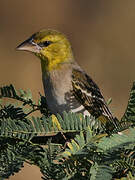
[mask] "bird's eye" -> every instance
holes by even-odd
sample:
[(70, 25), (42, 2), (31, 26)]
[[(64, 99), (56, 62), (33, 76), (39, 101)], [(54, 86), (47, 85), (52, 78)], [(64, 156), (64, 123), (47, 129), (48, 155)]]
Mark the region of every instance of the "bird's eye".
[(43, 41), (45, 42), (40, 42), (38, 45), (41, 47), (47, 47), (48, 46), (53, 42), (49, 41)]

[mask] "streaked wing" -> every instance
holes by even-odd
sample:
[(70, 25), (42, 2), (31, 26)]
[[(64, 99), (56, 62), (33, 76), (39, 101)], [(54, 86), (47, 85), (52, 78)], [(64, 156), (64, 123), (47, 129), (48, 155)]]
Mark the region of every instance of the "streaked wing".
[(65, 95), (65, 98), (68, 105), (69, 111), (76, 113), (82, 113), (84, 115), (88, 115), (89, 117), (90, 114), (86, 109), (76, 98), (73, 93), (73, 91), (69, 91), (71, 92), (67, 92)]
[(101, 93), (99, 88), (98, 87), (90, 77), (83, 71), (77, 69), (73, 69), (72, 76), (72, 78), (73, 92), (75, 96), (80, 103), (81, 104), (88, 110), (90, 114), (97, 118), (102, 115), (106, 117), (110, 120), (113, 120), (113, 117), (110, 111), (107, 106), (105, 101)]

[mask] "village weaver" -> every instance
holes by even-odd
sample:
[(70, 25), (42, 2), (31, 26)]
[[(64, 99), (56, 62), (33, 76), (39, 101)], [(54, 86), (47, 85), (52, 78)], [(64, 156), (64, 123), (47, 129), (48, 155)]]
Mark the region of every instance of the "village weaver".
[(70, 43), (66, 37), (61, 33), (54, 30), (46, 30), (46, 29), (35, 33), (29, 38), (22, 43), (17, 47), (17, 50), (21, 50), (28, 51), (33, 53), (40, 59), (42, 72), (42, 78), (44, 87), (45, 95), (48, 107), (52, 114), (56, 114), (58, 113), (62, 115), (63, 111), (69, 112), (70, 111), (76, 113), (81, 113), (86, 116), (91, 114), (93, 116), (98, 119), (104, 124), (109, 121), (112, 122), (115, 120), (107, 105), (104, 98), (101, 93), (99, 88), (89, 75), (88, 76), (84, 70), (78, 65), (74, 58)]

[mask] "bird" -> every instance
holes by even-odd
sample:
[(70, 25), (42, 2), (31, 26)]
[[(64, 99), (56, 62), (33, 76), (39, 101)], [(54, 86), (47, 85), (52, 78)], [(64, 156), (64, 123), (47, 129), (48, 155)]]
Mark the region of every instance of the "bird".
[(46, 100), (47, 105), (51, 113), (55, 115), (58, 113), (62, 115), (63, 111), (77, 113), (81, 113), (85, 116), (89, 116), (91, 115), (97, 119), (103, 124), (105, 124), (109, 122), (113, 122), (115, 118), (113, 117), (112, 113), (108, 107), (106, 102), (98, 86), (88, 74), (81, 68), (77, 62), (74, 57), (72, 48), (70, 43), (66, 36), (62, 33), (58, 31), (49, 29), (44, 29), (37, 32), (32, 35), (18, 46), (17, 45), (17, 50), (30, 52), (34, 54), (39, 58), (41, 63), (42, 77), (43, 84)]

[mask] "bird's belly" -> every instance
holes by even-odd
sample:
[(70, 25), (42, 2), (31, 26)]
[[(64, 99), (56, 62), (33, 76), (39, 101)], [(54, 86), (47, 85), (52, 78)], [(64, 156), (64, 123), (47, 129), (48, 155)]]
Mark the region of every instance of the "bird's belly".
[(52, 113), (56, 115), (58, 113), (62, 115), (64, 111), (66, 112), (81, 113), (85, 115), (86, 117), (86, 115), (89, 116), (90, 114), (85, 108), (84, 106), (79, 103), (73, 95), (63, 96), (65, 97), (61, 96), (57, 97), (55, 94), (55, 96), (51, 95), (51, 97), (47, 97), (47, 103), (48, 107)]
[(47, 99), (47, 104), (49, 109), (52, 113), (56, 115), (57, 113), (62, 114), (64, 111), (69, 112), (70, 110), (69, 104), (65, 101), (67, 100), (65, 100), (61, 97), (52, 96), (50, 97), (45, 98)]
[(52, 86), (52, 79), (50, 82), (50, 79), (45, 76), (43, 76), (43, 81), (45, 92), (46, 99), (48, 107), (51, 112), (52, 113), (56, 115), (58, 113), (62, 115), (64, 111), (68, 112), (70, 111), (76, 113), (81, 113), (85, 115), (90, 115), (88, 111), (86, 110), (84, 106), (80, 104), (74, 95), (72, 91), (72, 86), (73, 85), (69, 84), (68, 88), (64, 88), (64, 86), (63, 86), (65, 83), (66, 82), (66, 86), (68, 81), (65, 81), (61, 84), (61, 86), (57, 87), (56, 88), (57, 83), (55, 86)]

